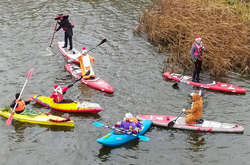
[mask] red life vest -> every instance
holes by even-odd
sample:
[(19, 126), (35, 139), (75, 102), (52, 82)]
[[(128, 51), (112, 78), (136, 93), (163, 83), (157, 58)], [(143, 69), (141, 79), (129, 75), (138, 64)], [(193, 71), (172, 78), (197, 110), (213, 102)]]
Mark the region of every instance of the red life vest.
[(199, 45), (194, 42), (193, 45), (195, 47), (195, 51), (193, 56), (197, 57), (197, 58), (200, 62), (202, 59), (201, 60), (202, 52), (203, 48), (202, 43)]
[(15, 107), (15, 112), (20, 112), (25, 110), (26, 104), (25, 106), (25, 101), (20, 99), (15, 101), (17, 105), (16, 109)]

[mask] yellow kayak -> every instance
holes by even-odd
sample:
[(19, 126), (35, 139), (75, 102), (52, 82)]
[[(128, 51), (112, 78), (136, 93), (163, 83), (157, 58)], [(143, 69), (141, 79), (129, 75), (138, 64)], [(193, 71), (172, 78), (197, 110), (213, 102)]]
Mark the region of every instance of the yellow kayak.
[(86, 102), (86, 101), (81, 103), (79, 102), (62, 103), (58, 103), (54, 102), (52, 98), (44, 96), (38, 95), (33, 95), (32, 98), (33, 100), (42, 105), (46, 107), (48, 107), (52, 109), (65, 112), (78, 113), (97, 113), (103, 110), (103, 109), (99, 104), (95, 103)]
[[(39, 114), (32, 114), (28, 115), (24, 114), (18, 114), (14, 113), (13, 118), (13, 120), (20, 121), (18, 122), (23, 122), (35, 124), (47, 125), (56, 126), (61, 126), (74, 127), (74, 122), (68, 118), (65, 118), (57, 116), (52, 115), (48, 113), (46, 115), (45, 113)], [(0, 111), (0, 115), (6, 118), (10, 118), (9, 117), (11, 113), (11, 110), (9, 109), (3, 109), (1, 110)]]

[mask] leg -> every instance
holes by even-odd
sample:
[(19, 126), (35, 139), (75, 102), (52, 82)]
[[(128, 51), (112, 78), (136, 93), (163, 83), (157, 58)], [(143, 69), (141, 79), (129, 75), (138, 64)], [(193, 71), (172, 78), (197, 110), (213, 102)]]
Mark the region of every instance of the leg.
[(197, 65), (198, 67), (197, 63), (198, 59), (194, 64), (195, 65), (193, 74), (192, 81), (195, 82), (197, 77)]
[(198, 61), (197, 66), (197, 74), (196, 81), (199, 82), (200, 78), (199, 80), (199, 76), (201, 69), (202, 61)]
[(187, 115), (185, 118), (186, 125), (187, 124), (195, 124), (196, 123), (196, 119), (192, 116), (194, 115)]
[(68, 36), (66, 32), (65, 33), (64, 40), (64, 44), (63, 48), (66, 48), (67, 46), (67, 40)]
[(69, 42), (70, 46), (69, 50), (72, 50), (73, 46), (72, 41), (72, 36), (70, 35), (67, 37), (69, 38)]

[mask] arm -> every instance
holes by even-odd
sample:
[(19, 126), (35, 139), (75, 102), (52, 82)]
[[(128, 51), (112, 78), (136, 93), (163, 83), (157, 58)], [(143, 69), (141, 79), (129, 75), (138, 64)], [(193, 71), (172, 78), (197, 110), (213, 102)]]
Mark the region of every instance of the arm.
[(58, 22), (59, 26), (56, 30), (57, 31), (59, 31), (61, 28), (62, 23), (58, 21), (57, 24)]
[[(68, 89), (73, 86), (72, 84), (68, 86), (66, 86), (62, 89), (62, 93), (65, 94)], [(72, 86), (71, 87), (71, 85), (72, 85)], [(69, 88), (69, 86), (70, 86), (70, 87)]]
[(196, 57), (194, 56), (195, 48), (193, 45), (190, 51), (190, 55), (192, 60), (196, 61)]

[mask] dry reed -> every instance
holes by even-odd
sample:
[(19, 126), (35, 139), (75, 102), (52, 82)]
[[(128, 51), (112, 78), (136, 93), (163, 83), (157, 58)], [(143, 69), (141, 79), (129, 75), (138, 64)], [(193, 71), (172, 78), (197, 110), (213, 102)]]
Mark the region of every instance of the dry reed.
[(139, 24), (136, 29), (137, 32), (142, 33), (146, 33), (148, 39), (162, 50), (167, 50), (168, 54), (165, 61), (164, 71), (170, 71), (177, 72), (183, 70), (190, 70), (193, 66), (190, 56), (190, 49), (196, 35), (200, 35), (202, 37), (206, 50), (206, 51), (203, 55), (203, 71), (207, 71), (211, 76), (219, 76), (224, 75), (229, 71), (239, 72), (243, 75), (250, 75), (250, 23), (246, 21), (231, 8), (226, 4), (220, 3), (216, 0), (160, 0), (142, 14), (139, 19)]

